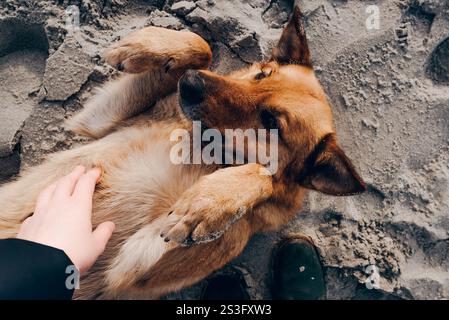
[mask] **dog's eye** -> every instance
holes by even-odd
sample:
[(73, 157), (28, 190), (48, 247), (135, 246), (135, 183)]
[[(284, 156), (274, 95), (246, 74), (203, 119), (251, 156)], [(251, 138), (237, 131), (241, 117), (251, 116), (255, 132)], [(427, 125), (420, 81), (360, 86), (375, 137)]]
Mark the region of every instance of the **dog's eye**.
[(270, 112), (266, 110), (263, 110), (261, 113), (261, 121), (266, 130), (275, 129), (279, 130), (279, 124), (277, 118)]
[(259, 73), (255, 76), (255, 80), (261, 80), (268, 77), (272, 74), (272, 69), (270, 68), (264, 68), (266, 69), (262, 69), (260, 73)]

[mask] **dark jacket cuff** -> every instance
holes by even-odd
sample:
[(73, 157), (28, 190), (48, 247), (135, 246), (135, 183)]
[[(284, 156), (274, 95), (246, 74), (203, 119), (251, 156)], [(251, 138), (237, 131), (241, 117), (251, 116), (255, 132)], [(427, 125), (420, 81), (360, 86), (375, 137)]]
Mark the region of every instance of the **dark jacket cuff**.
[(48, 246), (33, 242), (19, 239), (5, 239), (0, 241), (0, 299), (71, 299), (77, 279), (77, 271), (69, 258), (64, 251)]

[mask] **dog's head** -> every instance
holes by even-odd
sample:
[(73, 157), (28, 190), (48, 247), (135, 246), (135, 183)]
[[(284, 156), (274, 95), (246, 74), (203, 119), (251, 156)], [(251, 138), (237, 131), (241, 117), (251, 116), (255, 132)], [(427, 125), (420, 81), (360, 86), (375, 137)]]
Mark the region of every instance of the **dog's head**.
[(312, 65), (300, 9), (295, 7), (293, 14), (283, 32), (277, 47), (273, 49), (271, 61), (256, 63), (249, 67), (224, 76), (208, 71), (198, 71), (190, 70), (180, 79), (179, 86), (181, 108), (190, 119), (200, 121), (209, 128), (215, 128), (224, 133), (224, 129), (278, 129), (278, 177), (293, 180), (305, 187), (333, 195), (349, 195), (365, 191), (364, 183), (343, 151), (338, 145), (331, 110), (325, 94), (315, 75)]

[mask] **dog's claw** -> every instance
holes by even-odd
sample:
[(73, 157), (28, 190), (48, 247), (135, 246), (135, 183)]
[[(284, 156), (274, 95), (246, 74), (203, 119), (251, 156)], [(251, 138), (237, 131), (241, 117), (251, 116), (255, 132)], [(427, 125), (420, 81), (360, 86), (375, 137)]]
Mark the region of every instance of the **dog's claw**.
[(169, 242), (170, 240), (167, 236), (164, 240), (165, 242)]
[(116, 69), (119, 71), (123, 71), (124, 70), (124, 66), (123, 63), (119, 62), (121, 63), (119, 63), (116, 65)]
[(191, 246), (197, 243), (193, 240), (191, 236), (189, 236), (181, 242), (181, 246), (187, 247), (185, 246)]
[(172, 58), (168, 58), (170, 59), (165, 63), (163, 67), (164, 67), (164, 69), (165, 73), (166, 73), (171, 70), (171, 69), (173, 66), (175, 62), (176, 61)]

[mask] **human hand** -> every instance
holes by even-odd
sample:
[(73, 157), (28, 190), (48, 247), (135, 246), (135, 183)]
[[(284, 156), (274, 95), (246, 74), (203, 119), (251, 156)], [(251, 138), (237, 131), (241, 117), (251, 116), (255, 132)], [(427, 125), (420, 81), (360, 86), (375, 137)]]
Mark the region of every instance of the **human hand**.
[(41, 192), (38, 198), (34, 214), (23, 222), (19, 232), (17, 238), (36, 242), (63, 250), (82, 274), (88, 270), (102, 253), (114, 230), (115, 226), (113, 222), (103, 222), (93, 232), (91, 219), (92, 213), (92, 199), (96, 184), (101, 174), (100, 169), (96, 168), (87, 172), (84, 167), (78, 166), (71, 173), (55, 182)]

